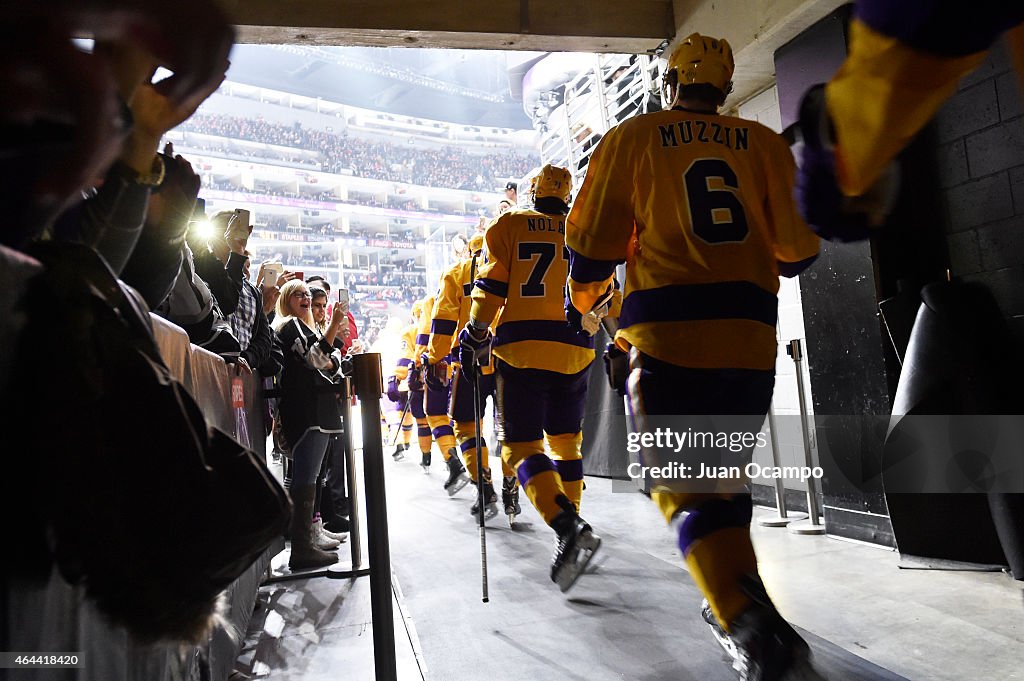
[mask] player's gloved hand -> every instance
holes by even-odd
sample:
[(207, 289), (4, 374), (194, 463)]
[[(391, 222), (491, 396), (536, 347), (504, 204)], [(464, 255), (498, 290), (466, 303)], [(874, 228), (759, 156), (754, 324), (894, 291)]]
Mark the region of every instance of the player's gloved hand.
[(826, 107), (824, 85), (817, 85), (807, 92), (801, 104), (799, 125), (804, 142), (799, 154), (800, 162), (798, 169), (796, 190), (798, 206), (804, 219), (819, 236), (827, 240), (843, 242), (860, 241), (869, 238), (873, 230), (881, 226), (892, 209), (899, 189), (899, 173), (895, 164), (891, 164), (865, 195), (854, 197), (843, 196), (838, 183), (833, 135)]
[(460, 360), (463, 370), (470, 372), (475, 371), (475, 366), (488, 364), (492, 337), (489, 330), (476, 328), (467, 323), (459, 335), (460, 351)]
[(621, 396), (626, 395), (626, 384), (629, 372), (628, 354), (619, 348), (613, 343), (609, 343), (603, 355), (606, 374), (611, 388)]
[(600, 325), (601, 321), (608, 313), (615, 295), (615, 286), (613, 281), (587, 314), (582, 314), (575, 308), (566, 288), (564, 309), (567, 322), (576, 332), (590, 336), (595, 335)]
[(421, 392), (424, 390), (421, 373), (421, 367), (416, 366), (409, 369), (408, 384), (410, 391)]
[(584, 333), (583, 328), (582, 315), (574, 306), (568, 293), (567, 288), (564, 303), (564, 309), (566, 321), (571, 328), (578, 333)]
[(428, 388), (437, 391), (443, 391), (447, 386), (447, 366), (444, 362), (432, 364), (429, 363), (428, 355), (425, 353), (420, 357), (424, 368), (424, 381)]
[(398, 387), (398, 380), (395, 375), (391, 375), (388, 379), (386, 394), (389, 400), (398, 403), (401, 399), (400, 393)]

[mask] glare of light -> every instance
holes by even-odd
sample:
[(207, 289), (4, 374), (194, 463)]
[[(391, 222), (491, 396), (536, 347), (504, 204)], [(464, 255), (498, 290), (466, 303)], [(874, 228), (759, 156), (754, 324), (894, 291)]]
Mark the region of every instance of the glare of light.
[(202, 240), (209, 240), (215, 235), (215, 227), (210, 221), (206, 220), (191, 222), (191, 229), (198, 238)]

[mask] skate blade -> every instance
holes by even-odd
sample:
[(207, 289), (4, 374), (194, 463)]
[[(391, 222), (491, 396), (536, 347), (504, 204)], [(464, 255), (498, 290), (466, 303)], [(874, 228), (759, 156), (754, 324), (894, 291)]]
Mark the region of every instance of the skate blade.
[(734, 667), (738, 664), (739, 654), (737, 647), (730, 637), (714, 625), (707, 623), (714, 637), (724, 650), (729, 656), (733, 663)]
[(567, 560), (556, 576), (556, 582), (563, 594), (573, 587), (577, 580), (582, 575), (601, 545), (601, 538), (589, 532), (577, 539), (572, 560)]
[(426, 465), (421, 464), (420, 466), (422, 470), (425, 475), (429, 475), (430, 469), (430, 467)]
[(449, 496), (453, 496), (470, 483), (470, 478), (463, 473), (456, 481), (446, 488), (446, 490)]
[(508, 523), (510, 527), (514, 527), (515, 525), (517, 514), (513, 513), (506, 513), (507, 517)]
[(405, 459), (405, 455), (403, 454), (393, 454), (393, 460), (397, 462), (397, 461), (401, 461)]
[(484, 519), (487, 520), (494, 518), (498, 515), (498, 511), (497, 507), (495, 503), (491, 503), (484, 506)]

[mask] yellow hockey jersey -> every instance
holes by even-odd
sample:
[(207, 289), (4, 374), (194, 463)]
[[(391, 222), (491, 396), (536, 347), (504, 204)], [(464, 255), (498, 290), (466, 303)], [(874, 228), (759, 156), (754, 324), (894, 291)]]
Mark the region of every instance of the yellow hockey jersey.
[[(499, 216), (486, 233), (487, 262), (480, 269), (472, 293), (473, 304), (470, 316), (478, 322), (492, 325), (494, 332), (493, 354), (516, 368), (535, 368), (573, 375), (586, 368), (595, 356), (592, 338), (576, 333), (564, 318), (564, 289), (568, 271), (568, 254), (565, 247), (565, 216), (544, 214), (533, 210), (510, 210)], [(494, 319), (503, 304), (500, 319)]]
[(627, 261), (627, 277), (617, 342), (621, 346), (633, 345), (657, 359), (687, 367), (772, 369), (775, 365), (778, 276), (782, 267), (815, 258), (820, 242), (798, 214), (793, 195), (795, 164), (784, 139), (756, 122), (725, 116), (672, 110), (633, 117), (608, 132), (594, 151), (586, 177), (567, 220), (566, 244), (582, 258), (575, 258), (569, 288), (577, 308), (586, 311), (606, 285), (611, 263)]
[(429, 360), (432, 364), (442, 361), (458, 362), (458, 334), (468, 321), (471, 302), (470, 296), (476, 272), (483, 258), (477, 254), (472, 257), (458, 262), (446, 271), (442, 277), (440, 289), (433, 307), (428, 350)]
[(400, 357), (397, 362), (394, 373), (400, 382), (405, 381), (408, 377), (409, 371), (415, 366), (415, 341), (417, 329), (417, 324), (411, 324), (403, 329), (401, 337)]
[(435, 301), (435, 295), (429, 295), (422, 300), (422, 313), (417, 324), (413, 359), (416, 366), (421, 366), (421, 356), (426, 353), (429, 343), (432, 314)]

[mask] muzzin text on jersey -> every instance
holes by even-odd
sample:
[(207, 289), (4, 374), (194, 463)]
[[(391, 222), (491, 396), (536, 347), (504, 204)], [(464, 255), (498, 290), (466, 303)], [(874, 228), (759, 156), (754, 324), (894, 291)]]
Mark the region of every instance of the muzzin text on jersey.
[(694, 142), (719, 144), (731, 149), (744, 151), (749, 149), (749, 127), (733, 127), (722, 125), (716, 122), (700, 120), (686, 120), (670, 125), (659, 125), (658, 130), (662, 147), (676, 147), (690, 144)]

